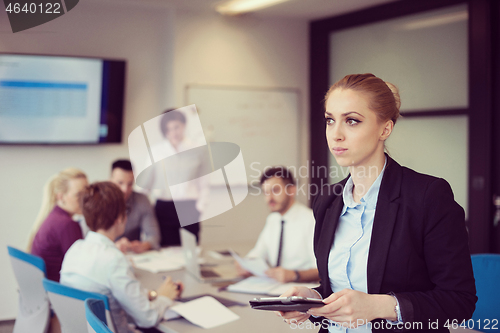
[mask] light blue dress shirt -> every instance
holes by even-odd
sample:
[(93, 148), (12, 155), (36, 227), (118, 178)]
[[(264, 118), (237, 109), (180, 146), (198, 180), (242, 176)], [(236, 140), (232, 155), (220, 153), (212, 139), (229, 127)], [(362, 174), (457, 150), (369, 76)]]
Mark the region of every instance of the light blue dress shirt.
[[(339, 220), (332, 247), (330, 252), (328, 265), (331, 288), (333, 292), (338, 292), (347, 288), (367, 293), (367, 263), (373, 224), (380, 186), (387, 162), (387, 158), (383, 168), (375, 181), (365, 195), (361, 198), (360, 203), (355, 202), (353, 198), (353, 181), (351, 177), (347, 181), (343, 191), (343, 199), (344, 205)], [(329, 332), (342, 332), (346, 333), (371, 332), (371, 328), (367, 325), (359, 326), (355, 329), (348, 329), (342, 327), (340, 323), (330, 322)]]

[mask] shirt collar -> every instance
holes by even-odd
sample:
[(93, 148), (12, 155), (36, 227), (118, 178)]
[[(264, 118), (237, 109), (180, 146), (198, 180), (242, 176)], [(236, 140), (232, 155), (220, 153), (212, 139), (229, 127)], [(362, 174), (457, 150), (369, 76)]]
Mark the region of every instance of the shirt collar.
[(56, 204), (54, 207), (54, 211), (58, 212), (57, 213), (66, 215), (70, 217), (70, 219), (72, 215), (66, 211)]
[(84, 240), (93, 243), (95, 243), (109, 245), (115, 247), (114, 242), (107, 237), (99, 233), (93, 231), (89, 231), (86, 236)]
[(281, 216), (281, 219), (285, 221), (290, 220), (292, 217), (297, 215), (298, 214), (294, 212), (297, 208), (298, 207), (297, 202), (294, 202), (292, 206)]
[(384, 172), (387, 164), (387, 158), (386, 156), (384, 165), (382, 171), (366, 193), (361, 199), (361, 203), (359, 204), (353, 200), (352, 190), (354, 185), (353, 182), (352, 177), (349, 178), (344, 187), (343, 194), (343, 198), (344, 206), (341, 215), (342, 215), (346, 212), (347, 208), (353, 208), (359, 205), (367, 206), (367, 208), (374, 209), (376, 206), (379, 191)]

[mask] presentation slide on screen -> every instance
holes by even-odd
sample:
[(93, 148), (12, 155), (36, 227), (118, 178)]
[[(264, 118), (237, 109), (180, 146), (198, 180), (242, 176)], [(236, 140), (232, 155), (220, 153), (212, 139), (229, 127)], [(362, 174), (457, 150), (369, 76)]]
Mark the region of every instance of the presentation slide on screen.
[(0, 55), (0, 142), (25, 143), (81, 143), (98, 142), (100, 122), (103, 60), (92, 59), (15, 55)]

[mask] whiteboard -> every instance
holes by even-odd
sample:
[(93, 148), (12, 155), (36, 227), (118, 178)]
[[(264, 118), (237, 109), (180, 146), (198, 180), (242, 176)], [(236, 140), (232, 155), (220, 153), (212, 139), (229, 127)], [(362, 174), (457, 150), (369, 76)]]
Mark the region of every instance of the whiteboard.
[(300, 141), (299, 114), (299, 92), (294, 89), (244, 88), (203, 85), (188, 85), (186, 89), (186, 103), (196, 105), (207, 142), (231, 142), (239, 145), (242, 151), (249, 185), (259, 181), (261, 173), (264, 169), (278, 165), (297, 168), (299, 163), (299, 145)]

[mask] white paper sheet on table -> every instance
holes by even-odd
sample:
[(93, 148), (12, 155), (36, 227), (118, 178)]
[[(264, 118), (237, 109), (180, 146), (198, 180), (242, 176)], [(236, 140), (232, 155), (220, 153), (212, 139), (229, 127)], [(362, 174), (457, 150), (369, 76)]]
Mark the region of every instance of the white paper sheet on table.
[(169, 255), (166, 255), (160, 251), (149, 251), (142, 254), (136, 255), (131, 255), (130, 257), (135, 267), (155, 273), (166, 271), (178, 270), (185, 266), (184, 259), (180, 260), (179, 259)]
[(171, 263), (167, 261), (163, 260), (151, 260), (153, 261), (145, 262), (141, 262), (137, 264), (135, 264), (136, 267), (143, 270), (149, 271), (153, 273), (164, 272), (178, 270), (184, 267), (184, 265), (180, 265), (175, 263)]
[(266, 277), (262, 277), (252, 276), (234, 284), (228, 286), (227, 290), (231, 292), (249, 293), (256, 294), (266, 294), (273, 289), (279, 286), (281, 283), (272, 278)]
[[(163, 249), (159, 251), (148, 251), (144, 253), (140, 254), (136, 254), (128, 255), (135, 267), (155, 273), (168, 271), (172, 271), (180, 269), (185, 266), (185, 261), (183, 253), (181, 247), (171, 247)], [(197, 248), (197, 252), (201, 252), (201, 248)]]
[[(179, 303), (171, 307), (167, 312), (174, 312), (177, 313), (192, 323), (206, 329), (213, 328), (239, 319), (238, 315), (231, 311), (211, 296), (205, 296), (185, 303)], [(172, 316), (172, 313), (168, 314)], [(164, 319), (167, 314), (166, 312)]]
[(292, 287), (297, 286), (301, 286), (309, 288), (313, 288), (318, 286), (320, 284), (318, 283), (299, 283), (291, 282), (289, 283), (285, 283), (278, 286), (270, 290), (267, 294), (273, 296), (279, 296), (286, 292), (286, 291)]
[(318, 286), (318, 284), (308, 283), (296, 283), (292, 282), (288, 283), (281, 283), (273, 279), (268, 277), (264, 278), (260, 277), (250, 277), (237, 283), (231, 285), (227, 287), (227, 290), (231, 292), (249, 293), (258, 294), (265, 294), (274, 296), (278, 296), (284, 293), (290, 288), (294, 286), (303, 286), (309, 288)]
[(252, 273), (253, 275), (261, 277), (266, 277), (265, 270), (266, 272), (269, 268), (268, 264), (261, 258), (242, 258), (237, 254), (234, 251), (230, 250), (230, 252), (235, 260), (239, 263), (242, 268)]
[(163, 316), (163, 319), (167, 321), (170, 320), (174, 319), (181, 318), (181, 315), (176, 312), (172, 310), (172, 307), (179, 304), (183, 304), (182, 303), (175, 301), (174, 301), (173, 305), (168, 309), (165, 312)]

